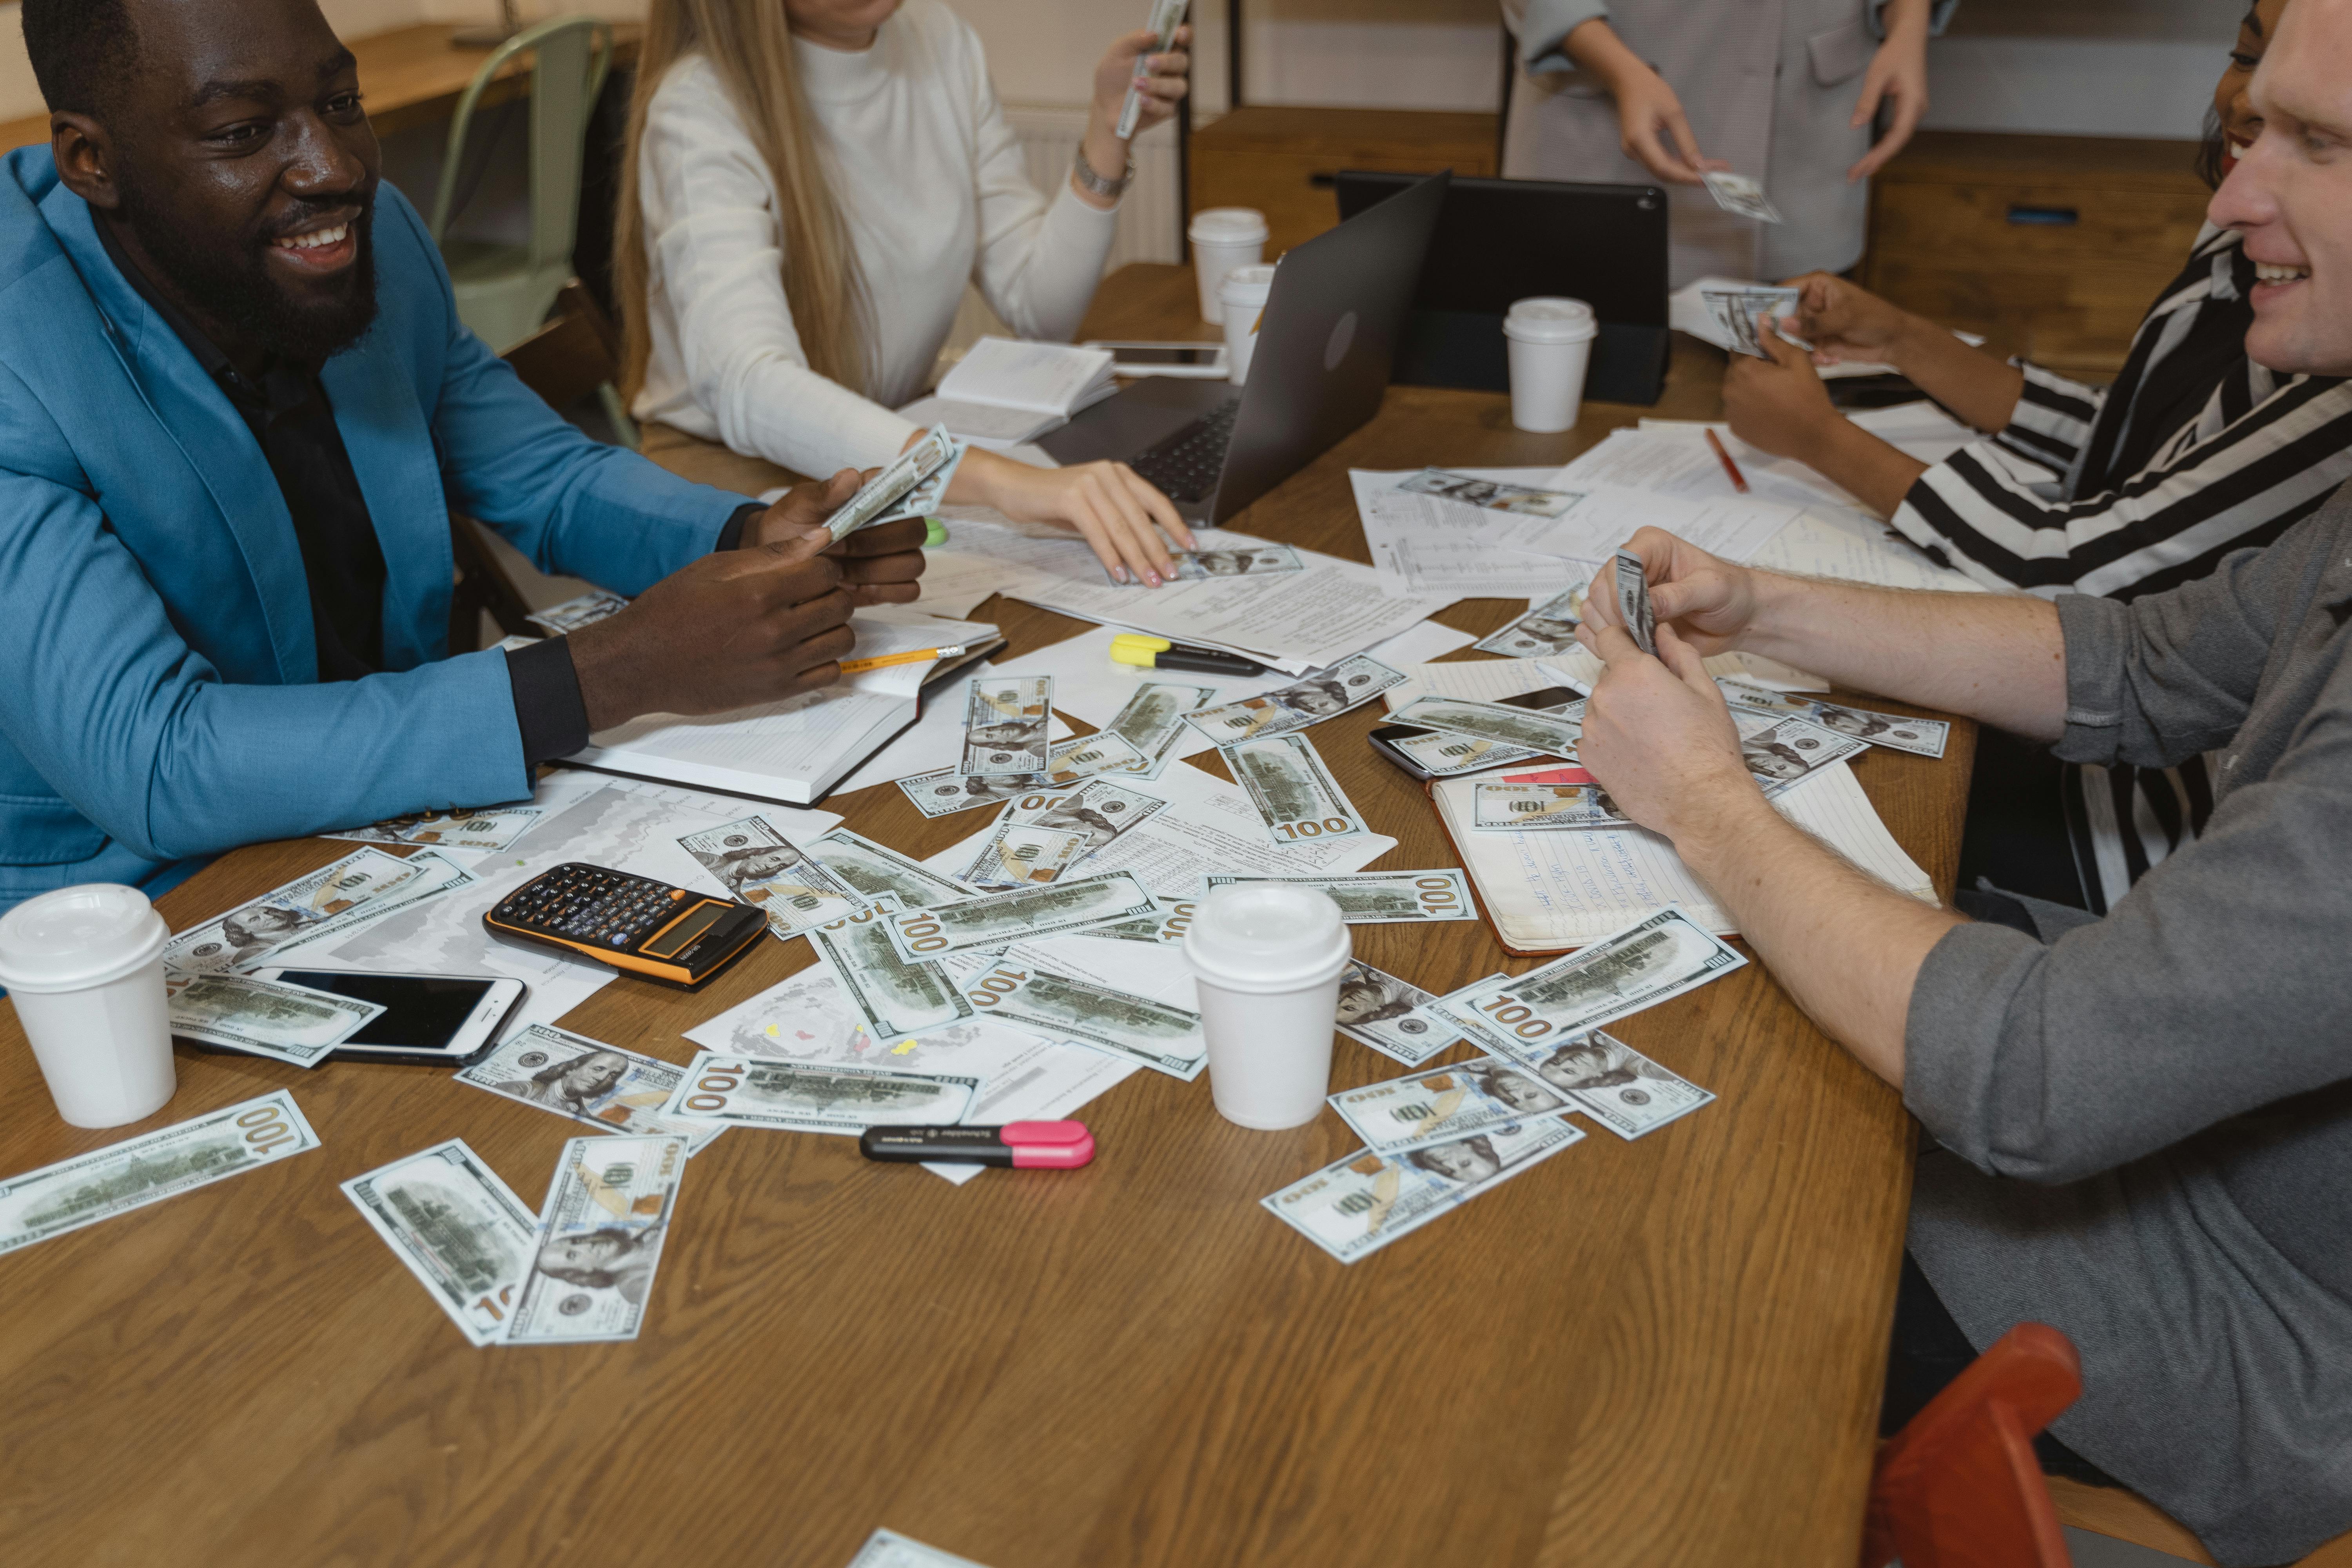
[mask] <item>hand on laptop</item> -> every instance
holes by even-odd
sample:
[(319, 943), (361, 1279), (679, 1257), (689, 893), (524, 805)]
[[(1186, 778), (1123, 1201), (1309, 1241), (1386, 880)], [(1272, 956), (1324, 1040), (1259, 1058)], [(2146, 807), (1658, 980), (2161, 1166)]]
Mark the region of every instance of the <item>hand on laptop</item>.
[(1014, 521), (1049, 523), (1075, 531), (1083, 537), (1113, 576), (1154, 586), (1173, 577), (1168, 545), (1190, 551), (1196, 542), (1169, 499), (1121, 461), (1095, 461), (1045, 469), (974, 447), (967, 454), (949, 489), (948, 500), (991, 506)]

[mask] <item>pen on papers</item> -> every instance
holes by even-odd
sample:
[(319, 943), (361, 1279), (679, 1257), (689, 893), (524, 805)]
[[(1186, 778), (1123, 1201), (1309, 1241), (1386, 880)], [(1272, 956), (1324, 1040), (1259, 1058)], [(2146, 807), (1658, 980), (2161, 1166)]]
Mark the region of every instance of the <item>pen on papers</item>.
[(887, 1163), (942, 1162), (1037, 1169), (1072, 1169), (1089, 1163), (1095, 1153), (1095, 1142), (1085, 1124), (1071, 1121), (1012, 1122), (999, 1126), (874, 1126), (860, 1134), (860, 1150), (867, 1159)]
[(951, 645), (943, 647), (864, 658), (841, 661), (839, 668), (844, 675), (888, 667), (960, 656), (969, 651), (969, 645)]
[(1749, 486), (1743, 474), (1723, 444), (1710, 426), (1703, 430), (1706, 439), (1714, 451), (1737, 491), (1743, 494), (1749, 492)]
[(1219, 650), (1192, 647), (1138, 634), (1120, 634), (1113, 639), (1109, 654), (1114, 661), (1143, 668), (1161, 668), (1238, 676), (1258, 676), (1266, 673), (1266, 667), (1255, 661)]

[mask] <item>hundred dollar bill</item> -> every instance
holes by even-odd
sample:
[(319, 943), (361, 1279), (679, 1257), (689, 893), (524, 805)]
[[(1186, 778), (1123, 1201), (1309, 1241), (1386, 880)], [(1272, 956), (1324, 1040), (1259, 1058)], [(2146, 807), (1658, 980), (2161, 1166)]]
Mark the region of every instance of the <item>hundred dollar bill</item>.
[(1535, 1074), (1549, 1089), (1566, 1095), (1577, 1109), (1629, 1142), (1707, 1104), (1717, 1097), (1652, 1061), (1607, 1033), (1598, 1029), (1531, 1049), (1515, 1050), (1511, 1059)]
[(1356, 655), (1328, 667), (1311, 670), (1289, 686), (1228, 704), (1194, 710), (1182, 714), (1183, 720), (1217, 745), (1302, 729), (1352, 710), (1408, 679), (1402, 673), (1368, 656)]
[(1389, 742), (1433, 777), (1449, 777), (1507, 766), (1536, 758), (1545, 753), (1452, 731), (1428, 731), (1420, 734), (1400, 737)]
[[(1244, 548), (1170, 552), (1172, 569), (1164, 580), (1173, 582), (1192, 582), (1244, 577), (1261, 577), (1303, 571), (1304, 563), (1294, 550), (1283, 545), (1260, 545)], [(1141, 587), (1141, 579), (1131, 576), (1125, 582), (1111, 576), (1109, 581), (1118, 587)]]
[(1423, 1005), (1433, 999), (1431, 994), (1359, 960), (1351, 960), (1340, 977), (1337, 1018), (1339, 1032), (1408, 1066), (1417, 1066), (1462, 1037), (1458, 1027), (1433, 1020), (1422, 1010)]
[(876, 1530), (846, 1568), (983, 1568), (983, 1565), (931, 1547), (886, 1529)]
[(1189, 731), (1183, 715), (1202, 706), (1218, 694), (1216, 688), (1158, 682), (1143, 683), (1102, 731), (1125, 741), (1141, 754), (1144, 762), (1129, 765), (1123, 773), (1145, 780), (1158, 777), (1173, 753), (1178, 741)]
[(1087, 931), (1085, 934), (1090, 937), (1123, 940), (1161, 945), (1181, 942), (1188, 930), (1196, 906), (1192, 900), (1160, 900), (1158, 910), (1150, 915)]
[(310, 1068), (386, 1010), (383, 1005), (241, 974), (166, 973), (166, 987), (171, 1030), (175, 1036)]
[(1375, 1154), (1394, 1155), (1432, 1143), (1456, 1140), (1501, 1126), (1568, 1110), (1570, 1101), (1516, 1066), (1487, 1059), (1436, 1068), (1332, 1095), (1328, 1101)]
[(1054, 882), (1090, 851), (1087, 835), (1055, 828), (1000, 822), (971, 865), (965, 868), (962, 879), (982, 889), (990, 890)]
[(902, 907), (922, 907), (967, 899), (978, 890), (956, 879), (938, 874), (890, 848), (866, 838), (845, 827), (836, 827), (810, 842), (806, 850), (866, 902), (887, 893), (897, 896)]
[(1475, 918), (1463, 872), (1451, 868), (1324, 875), (1267, 876), (1214, 873), (1203, 875), (1203, 897), (1222, 886), (1243, 883), (1278, 882), (1320, 889), (1340, 906), (1345, 924), (1366, 924), (1468, 920)]
[(864, 526), (877, 526), (908, 518), (932, 516), (940, 510), (946, 492), (969, 448), (963, 441), (950, 438), (951, 449), (946, 462), (932, 469), (898, 501), (887, 507)]
[(1018, 828), (1076, 836), (1078, 842), (1073, 862), (1101, 850), (1124, 833), (1164, 809), (1166, 801), (1103, 778), (1087, 780), (1074, 788), (1037, 790), (1013, 799), (960, 874), (960, 880), (990, 889), (1055, 879), (998, 875), (1007, 837)]
[(610, 616), (627, 606), (631, 601), (620, 595), (598, 589), (543, 610), (527, 616), (526, 619), (554, 636), (563, 635)]
[(0, 1254), (62, 1235), (279, 1159), (320, 1147), (320, 1142), (288, 1091), (279, 1090), (0, 1181)]
[(535, 1249), (537, 1221), (533, 1213), (461, 1139), (452, 1139), (342, 1183), (340, 1188), (474, 1346), (496, 1344), (501, 1337)]
[(1539, 712), (1503, 704), (1437, 696), (1423, 696), (1406, 704), (1391, 716), (1396, 722), (1465, 735), (1526, 750), (1532, 753), (1573, 757), (1581, 731), (1580, 717)]
[(814, 929), (809, 938), (865, 1022), (868, 1033), (877, 1043), (894, 1041), (974, 1016), (972, 1008), (937, 963), (906, 959), (892, 943), (888, 923), (901, 907), (894, 894), (877, 895), (870, 910)]
[(1743, 761), (1768, 797), (1774, 796), (1822, 769), (1867, 751), (1864, 742), (1801, 719), (1775, 717), (1736, 708), (1731, 716), (1739, 734)]
[(1054, 788), (1067, 788), (1087, 778), (1110, 772), (1131, 773), (1149, 762), (1142, 752), (1121, 736), (1107, 731), (1101, 731), (1061, 742), (1049, 751), (1045, 771), (1046, 783)]
[(1577, 646), (1576, 630), (1582, 618), (1591, 583), (1588, 579), (1540, 604), (1504, 627), (1472, 645), (1475, 649), (1515, 658), (1543, 658), (1559, 655)]
[(1430, 495), (1486, 509), (1522, 515), (1555, 518), (1564, 516), (1583, 496), (1583, 492), (1562, 492), (1526, 487), (1432, 468), (1403, 479), (1396, 488), (1400, 491)]
[(984, 1015), (1050, 1036), (1091, 1046), (1191, 1082), (1205, 1067), (1206, 1052), (1200, 1014), (1027, 965), (1002, 962), (977, 972), (964, 982), (964, 994)]
[(533, 1024), (515, 1033), (478, 1061), (455, 1074), (456, 1080), (614, 1133), (674, 1136), (686, 1140), (689, 1155), (698, 1152), (724, 1131), (723, 1125), (683, 1121), (667, 1116), (661, 1109), (684, 1075), (677, 1066), (548, 1026)]
[(1477, 784), (1474, 796), (1474, 830), (1489, 832), (1544, 829), (1624, 828), (1633, 825), (1599, 785), (1547, 784), (1498, 782)]
[(687, 1163), (687, 1142), (679, 1137), (572, 1138), (564, 1147), (536, 1228), (530, 1267), (503, 1340), (508, 1346), (635, 1339), (638, 1333)]
[(1325, 766), (1307, 736), (1286, 732), (1240, 742), (1222, 749), (1227, 767), (1248, 793), (1272, 841), (1278, 846), (1357, 835), (1366, 831), (1360, 816)]
[(1584, 1133), (1556, 1116), (1517, 1122), (1392, 1156), (1365, 1149), (1261, 1200), (1263, 1205), (1343, 1263), (1351, 1263), (1581, 1140)]
[(1527, 1061), (1526, 1052), (1547, 1048), (1569, 1037), (1669, 1000), (1746, 964), (1745, 957), (1690, 920), (1678, 906), (1669, 906), (1570, 955), (1519, 975), (1496, 974), (1425, 1005), (1432, 1014), (1457, 1024), (1475, 1045), (1510, 1059)]
[(167, 967), (193, 973), (256, 968), (286, 952), (346, 934), (360, 925), (430, 897), (474, 884), (476, 878), (436, 850), (422, 850), (404, 859), (373, 849), (362, 849), (257, 899), (223, 916), (173, 938), (163, 952)]
[(1732, 707), (1766, 714), (1801, 719), (1869, 744), (1935, 758), (1944, 755), (1950, 726), (1944, 721), (1889, 714), (1836, 704), (1800, 693), (1783, 693), (1732, 679), (1718, 679), (1717, 683)]
[(1702, 290), (1701, 300), (1717, 331), (1733, 352), (1767, 359), (1759, 338), (1759, 317), (1764, 317), (1775, 323), (1797, 311), (1801, 294), (1796, 288), (1761, 287), (1729, 290)]
[(539, 806), (520, 805), (461, 811), (416, 813), (365, 826), (319, 836), (330, 839), (362, 842), (425, 845), (454, 849), (493, 851), (502, 849), (537, 824), (546, 812)]
[(1646, 580), (1646, 566), (1642, 557), (1630, 550), (1621, 549), (1615, 552), (1612, 563), (1614, 590), (1621, 622), (1642, 652), (1655, 655), (1654, 622)]
[(792, 1131), (855, 1134), (873, 1125), (949, 1125), (963, 1121), (982, 1081), (971, 1076), (918, 1074), (850, 1065), (808, 1064), (707, 1051), (698, 1053), (666, 1110), (675, 1115), (747, 1126)]
[(1032, 774), (998, 777), (961, 773), (953, 768), (894, 781), (911, 804), (929, 819), (984, 806), (998, 805), (1021, 795), (1051, 787), (1042, 771)]
[(982, 895), (957, 905), (891, 913), (882, 923), (899, 956), (911, 962), (930, 960), (970, 950), (1002, 947), (1014, 941), (1075, 933), (1152, 914), (1159, 907), (1150, 892), (1131, 872), (1115, 871), (1045, 886)]
[(907, 508), (924, 481), (960, 461), (963, 447), (943, 426), (936, 426), (895, 458), (827, 519), (825, 527), (835, 543), (863, 528), (918, 513)]
[(1703, 175), (1706, 186), (1718, 206), (1736, 215), (1776, 224), (1783, 221), (1781, 215), (1765, 194), (1762, 184), (1752, 176), (1727, 171), (1709, 171)]
[(739, 900), (761, 908), (777, 936), (787, 939), (866, 907), (867, 900), (835, 875), (825, 863), (794, 845), (763, 818), (754, 816), (680, 838), (677, 841)]
[(1171, 47), (1189, 0), (1153, 0), (1146, 27), (1155, 35), (1154, 48), (1137, 58), (1136, 67), (1123, 101), (1114, 134), (1123, 142), (1130, 139), (1137, 132), (1144, 106), (1143, 84), (1148, 77), (1146, 63), (1151, 55), (1167, 53)]
[(965, 738), (960, 771), (965, 774), (997, 778), (1044, 773), (1047, 763), (1046, 733), (1050, 718), (1053, 684), (1051, 677), (984, 676), (972, 679), (968, 687)]

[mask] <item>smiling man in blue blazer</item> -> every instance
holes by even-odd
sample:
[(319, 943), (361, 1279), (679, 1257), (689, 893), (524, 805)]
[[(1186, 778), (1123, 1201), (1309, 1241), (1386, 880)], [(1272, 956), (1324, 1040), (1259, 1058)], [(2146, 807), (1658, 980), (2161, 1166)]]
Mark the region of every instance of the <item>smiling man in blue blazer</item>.
[[(361, 105), (353, 62), (310, 0), (25, 0), (22, 25), (52, 119), (53, 141), (0, 162), (0, 908), (58, 885), (111, 879), (160, 890), (224, 848), (418, 810), (526, 797), (537, 763), (580, 749), (591, 731), (648, 711), (714, 712), (816, 688), (835, 678), (853, 605), (914, 598), (920, 523), (870, 530), (833, 547), (820, 521), (856, 488), (855, 473), (799, 489), (772, 509), (674, 479), (631, 453), (593, 443), (551, 412), (457, 320), (446, 271), (413, 206), (378, 178), (378, 147)], [(535, 563), (637, 597), (617, 616), (527, 650), (446, 656), (453, 507), (497, 530)]]

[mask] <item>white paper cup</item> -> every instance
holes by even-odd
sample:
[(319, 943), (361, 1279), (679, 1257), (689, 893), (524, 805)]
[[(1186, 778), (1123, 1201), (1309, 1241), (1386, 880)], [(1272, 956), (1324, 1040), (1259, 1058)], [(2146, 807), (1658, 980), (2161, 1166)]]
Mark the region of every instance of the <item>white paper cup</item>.
[(1274, 1131), (1303, 1125), (1318, 1116), (1328, 1093), (1339, 978), (1350, 956), (1351, 943), (1337, 903), (1319, 891), (1282, 883), (1244, 883), (1216, 889), (1197, 909), (1183, 948), (1197, 980), (1213, 1099), (1221, 1115), (1244, 1127)]
[(1224, 207), (1205, 209), (1193, 216), (1187, 231), (1192, 252), (1203, 321), (1221, 325), (1223, 320), (1219, 289), (1223, 275), (1234, 268), (1260, 264), (1270, 231), (1263, 214), (1252, 208)]
[(1513, 424), (1530, 433), (1556, 433), (1570, 429), (1577, 421), (1597, 324), (1590, 306), (1577, 300), (1535, 297), (1513, 303), (1503, 325), (1507, 341)]
[(62, 1119), (75, 1127), (105, 1128), (139, 1121), (167, 1104), (176, 1089), (162, 956), (169, 931), (144, 895), (133, 888), (91, 883), (34, 897), (0, 919), (0, 973)]
[(1220, 286), (1230, 383), (1238, 385), (1244, 382), (1258, 335), (1264, 310), (1276, 272), (1275, 265), (1264, 264), (1235, 268), (1225, 274)]

